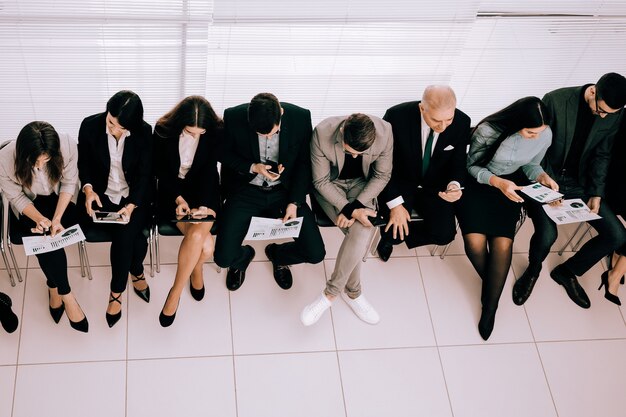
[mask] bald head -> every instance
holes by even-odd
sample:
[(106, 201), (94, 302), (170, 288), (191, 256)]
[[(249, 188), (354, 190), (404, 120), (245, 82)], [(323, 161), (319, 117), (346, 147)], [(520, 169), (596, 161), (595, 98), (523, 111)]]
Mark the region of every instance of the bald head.
[(422, 100), (419, 104), (420, 111), (424, 120), (428, 126), (436, 132), (441, 133), (453, 122), (456, 105), (456, 97), (454, 92), (449, 86), (439, 85), (430, 85), (424, 91)]
[(423, 93), (422, 102), (427, 109), (437, 110), (452, 109), (456, 108), (456, 96), (451, 87), (444, 85), (428, 85)]

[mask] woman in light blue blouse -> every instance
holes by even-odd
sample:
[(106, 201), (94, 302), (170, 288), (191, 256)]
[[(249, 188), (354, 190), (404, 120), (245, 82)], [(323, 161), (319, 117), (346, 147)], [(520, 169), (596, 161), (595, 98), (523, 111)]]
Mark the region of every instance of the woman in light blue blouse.
[(551, 115), (543, 102), (537, 97), (525, 97), (481, 121), (472, 132), (471, 143), (467, 164), (469, 172), (474, 180), (468, 182), (459, 210), (459, 220), (464, 239), (466, 254), (483, 281), (481, 298), (482, 312), (478, 327), (479, 333), (484, 340), (488, 339), (493, 329), (498, 302), (511, 264), (512, 248), (516, 225), (520, 217), (523, 199), (517, 191), (534, 180), (557, 191), (559, 186), (543, 171), (540, 163), (551, 143), (552, 133), (549, 126)]

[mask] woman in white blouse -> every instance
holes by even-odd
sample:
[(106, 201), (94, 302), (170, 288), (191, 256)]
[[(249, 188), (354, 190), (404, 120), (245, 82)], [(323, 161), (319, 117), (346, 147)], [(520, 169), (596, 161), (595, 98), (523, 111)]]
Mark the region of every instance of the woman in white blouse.
[[(170, 220), (177, 216), (216, 217), (220, 203), (219, 184), (219, 176), (217, 168), (217, 147), (222, 135), (223, 124), (207, 100), (200, 96), (191, 96), (184, 99), (169, 112), (158, 120), (154, 130), (155, 162), (155, 172), (158, 179), (158, 214), (160, 219)], [(189, 280), (191, 296), (199, 302), (204, 296), (203, 263), (213, 256), (214, 244), (211, 232), (213, 221), (207, 222), (179, 222), (175, 224), (184, 236), (179, 249), (178, 258), (178, 265), (174, 281), (159, 317), (160, 324), (164, 327), (170, 326), (174, 321), (182, 291)]]
[[(49, 233), (52, 237), (64, 230), (64, 226), (75, 221), (73, 200), (76, 196), (78, 181), (77, 158), (77, 145), (68, 135), (59, 135), (51, 125), (45, 122), (34, 121), (28, 124), (20, 131), (16, 141), (10, 142), (0, 150), (0, 187), (10, 202), (13, 212), (17, 217), (13, 224), (12, 230), (19, 232), (21, 236), (31, 236)], [(57, 324), (65, 311), (73, 329), (83, 332), (88, 332), (88, 321), (72, 292), (68, 281), (67, 260), (64, 248), (52, 252), (37, 254), (38, 261), (47, 281), (49, 300), (49, 312)]]

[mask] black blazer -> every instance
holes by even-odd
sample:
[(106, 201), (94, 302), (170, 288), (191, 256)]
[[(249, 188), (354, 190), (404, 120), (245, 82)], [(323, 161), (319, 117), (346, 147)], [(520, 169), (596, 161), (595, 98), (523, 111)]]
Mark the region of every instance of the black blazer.
[(621, 126), (617, 133), (613, 149), (610, 163), (606, 180), (606, 189), (605, 194), (606, 200), (616, 214), (626, 216), (626, 195), (624, 195), (624, 184), (626, 184), (626, 117), (622, 117)]
[[(278, 163), (285, 166), (280, 178), (282, 184), (288, 191), (288, 201), (303, 204), (312, 182), (310, 151), (310, 143), (312, 132), (311, 115), (309, 110), (287, 103), (281, 103), (284, 113), (281, 119)], [(250, 174), (250, 168), (252, 164), (261, 162), (259, 148), (258, 134), (249, 126), (247, 118), (248, 103), (224, 110), (225, 138), (221, 157), (223, 189), (229, 194), (244, 186), (252, 180), (256, 174)]]
[(453, 121), (439, 136), (433, 151), (429, 167), (423, 178), (422, 172), (421, 118), (418, 100), (397, 105), (387, 110), (383, 118), (392, 125), (394, 142), (393, 159), (393, 169), (391, 179), (379, 197), (379, 202), (381, 206), (401, 195), (406, 202), (412, 201), (417, 187), (421, 185), (424, 190), (434, 192), (443, 191), (451, 181), (457, 181), (462, 184), (467, 174), (466, 159), (467, 146), (470, 134), (470, 117), (456, 108)]
[(175, 200), (178, 196), (182, 196), (192, 209), (203, 206), (213, 209), (217, 214), (220, 204), (219, 177), (217, 166), (217, 148), (221, 135), (221, 129), (217, 134), (208, 131), (200, 137), (197, 149), (191, 166), (184, 180), (178, 177), (180, 162), (179, 144), (180, 136), (168, 137), (159, 136), (160, 126), (156, 125), (154, 134), (155, 160), (154, 172), (158, 182), (158, 192), (161, 212), (168, 211), (173, 215), (176, 206)]
[[(91, 184), (95, 192), (102, 198), (107, 188), (110, 168), (110, 156), (106, 131), (106, 112), (86, 117), (81, 124), (78, 137), (78, 161), (79, 177), (82, 185)], [(122, 159), (122, 166), (126, 182), (129, 186), (129, 195), (127, 201), (138, 206), (147, 205), (150, 195), (150, 180), (152, 160), (152, 142), (151, 138), (152, 130), (148, 123), (144, 122), (139, 131), (131, 131), (131, 135), (126, 139)]]
[[(604, 196), (605, 182), (610, 160), (614, 139), (619, 127), (621, 112), (614, 114), (608, 114), (604, 119), (596, 115), (583, 149), (580, 161), (578, 182), (589, 196)], [(556, 179), (564, 164), (571, 146), (576, 127), (579, 102), (584, 86), (563, 88), (547, 93), (542, 99), (552, 114), (552, 123), (550, 124), (553, 134), (552, 144), (548, 150), (542, 164), (547, 173), (552, 177)]]

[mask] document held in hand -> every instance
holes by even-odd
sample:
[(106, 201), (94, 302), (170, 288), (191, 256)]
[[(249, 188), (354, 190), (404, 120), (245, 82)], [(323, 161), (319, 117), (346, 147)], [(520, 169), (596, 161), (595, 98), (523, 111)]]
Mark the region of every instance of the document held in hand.
[(568, 200), (563, 200), (561, 204), (555, 206), (545, 205), (542, 207), (547, 214), (557, 225), (582, 222), (599, 219), (602, 217), (590, 211), (589, 207), (580, 199), (572, 199)]
[(23, 237), (23, 246), (27, 256), (54, 251), (79, 242), (85, 240), (85, 237), (80, 226), (77, 224), (60, 232), (53, 237), (49, 235), (41, 236)]
[(303, 217), (294, 218), (284, 223), (283, 224), (282, 219), (277, 219), (256, 217), (252, 217), (248, 231), (245, 237), (245, 240), (266, 240), (298, 237), (300, 232), (303, 220)]
[(528, 196), (541, 203), (544, 204), (559, 200), (563, 197), (563, 194), (553, 190), (539, 183), (535, 183), (524, 187), (519, 191), (521, 191)]

